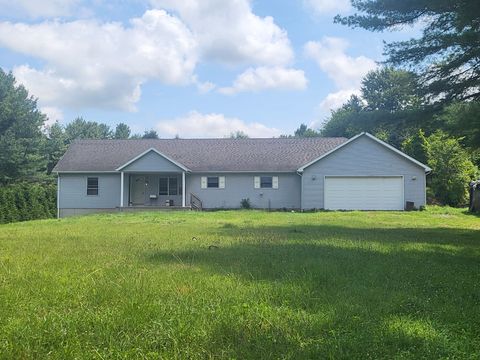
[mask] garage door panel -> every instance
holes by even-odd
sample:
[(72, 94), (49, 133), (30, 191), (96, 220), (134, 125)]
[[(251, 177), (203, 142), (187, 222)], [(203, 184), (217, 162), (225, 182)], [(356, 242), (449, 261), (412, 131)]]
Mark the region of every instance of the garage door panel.
[(389, 177), (340, 177), (328, 176), (325, 178), (324, 191), (325, 208), (333, 210), (403, 210), (403, 179), (401, 176)]

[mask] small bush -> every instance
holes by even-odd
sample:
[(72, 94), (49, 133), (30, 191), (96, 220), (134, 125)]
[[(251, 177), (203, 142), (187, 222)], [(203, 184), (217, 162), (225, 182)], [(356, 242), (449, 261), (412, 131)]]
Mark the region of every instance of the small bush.
[(241, 208), (244, 209), (251, 209), (251, 203), (249, 198), (245, 198), (241, 200)]

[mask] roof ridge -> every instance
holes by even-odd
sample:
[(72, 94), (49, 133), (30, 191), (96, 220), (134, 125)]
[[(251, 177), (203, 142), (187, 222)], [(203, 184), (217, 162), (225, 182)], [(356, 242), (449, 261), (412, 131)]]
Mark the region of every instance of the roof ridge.
[(221, 138), (170, 138), (148, 139), (74, 139), (72, 143), (75, 142), (85, 142), (89, 141), (94, 142), (99, 142), (103, 141), (107, 142), (128, 141), (138, 141), (142, 142), (153, 141), (189, 141), (193, 140), (198, 141), (205, 141), (203, 140), (212, 141), (212, 140), (219, 141), (249, 141), (253, 140), (257, 141), (270, 140), (278, 140), (282, 141), (287, 140), (298, 140), (302, 141), (307, 140), (323, 140), (336, 139), (340, 140), (349, 138), (338, 136), (340, 137), (294, 137), (286, 138), (282, 137), (276, 138), (275, 137), (269, 138), (249, 138), (243, 139)]

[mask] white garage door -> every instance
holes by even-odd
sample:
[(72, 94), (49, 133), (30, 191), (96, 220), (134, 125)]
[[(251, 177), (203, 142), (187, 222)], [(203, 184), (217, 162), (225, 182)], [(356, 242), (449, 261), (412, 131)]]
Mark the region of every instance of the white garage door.
[(402, 176), (392, 177), (330, 177), (325, 177), (324, 192), (325, 209), (334, 210), (404, 210), (403, 197), (403, 180)]

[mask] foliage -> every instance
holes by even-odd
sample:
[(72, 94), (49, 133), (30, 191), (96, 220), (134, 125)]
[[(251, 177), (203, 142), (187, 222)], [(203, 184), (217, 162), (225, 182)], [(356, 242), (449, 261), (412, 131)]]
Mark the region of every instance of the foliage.
[(124, 123), (118, 123), (116, 127), (114, 137), (116, 139), (127, 139), (130, 137), (131, 131), (128, 125)]
[(428, 140), (426, 139), (424, 131), (420, 129), (418, 132), (409, 136), (405, 139), (402, 144), (402, 151), (417, 160), (426, 165), (428, 161), (426, 152), (427, 150), (427, 144)]
[(480, 101), (472, 102), (456, 102), (449, 105), (440, 113), (436, 117), (437, 122), (442, 125), (443, 129), (451, 135), (455, 137), (461, 138), (461, 143), (472, 152), (473, 156), (476, 160), (477, 165), (480, 166)]
[(35, 99), (29, 95), (27, 90), (21, 85), (17, 85), (15, 79), (11, 73), (5, 73), (0, 67), (0, 184), (6, 184), (21, 179), (35, 179), (40, 172), (46, 167), (46, 162), (44, 154), (44, 150), (45, 140), (41, 130), (46, 118), (37, 108), (37, 104)]
[(436, 200), (445, 205), (458, 206), (464, 206), (468, 200), (468, 184), (477, 177), (479, 173), (477, 168), (470, 159), (468, 154), (461, 146), (458, 139), (452, 138), (439, 130), (426, 139), (425, 146), (428, 160), (428, 164), (433, 170), (430, 185), (433, 194)]
[(92, 121), (87, 121), (82, 118), (83, 117), (79, 117), (65, 126), (65, 133), (68, 143), (69, 143), (76, 139), (108, 139), (113, 138), (113, 133), (109, 126), (105, 124)]
[(353, 95), (342, 107), (333, 111), (320, 132), (322, 136), (336, 136), (351, 137), (363, 131), (378, 135), (384, 140), (395, 146), (399, 147), (404, 139), (412, 133), (416, 132), (420, 126), (424, 129), (436, 128), (432, 125), (433, 109), (424, 105), (424, 101), (420, 92), (418, 76), (411, 72), (390, 68), (381, 68), (368, 73), (362, 81), (361, 92), (359, 96)]
[[(0, 357), (7, 359), (75, 359), (93, 358), (116, 359), (353, 359), (454, 359), (477, 358), (480, 347), (478, 297), (480, 250), (478, 238), (480, 227), (478, 217), (464, 214), (464, 209), (435, 208), (420, 212), (339, 212), (301, 213), (248, 211), (119, 213), (55, 220), (45, 220), (0, 226), (0, 340)], [(218, 248), (207, 249), (214, 243)]]
[(315, 130), (310, 128), (305, 124), (301, 124), (299, 128), (296, 129), (294, 133), (294, 137), (316, 137), (320, 136), (319, 132), (315, 131)]
[(54, 124), (48, 127), (47, 130), (46, 154), (47, 158), (47, 174), (50, 174), (52, 170), (57, 163), (63, 155), (67, 149), (68, 145), (67, 146), (68, 141), (65, 133), (62, 126), (58, 123), (54, 123)]
[(56, 217), (57, 208), (56, 201), (56, 186), (51, 184), (31, 183), (21, 183), (0, 187), (0, 223), (4, 223)]
[(144, 139), (159, 139), (159, 136), (157, 132), (153, 129), (150, 130), (146, 131), (145, 131), (143, 136), (141, 137)]
[(241, 200), (241, 208), (244, 209), (250, 209), (252, 208), (251, 203), (249, 198), (245, 198)]
[(229, 137), (232, 139), (245, 139), (249, 138), (248, 134), (245, 133), (245, 132), (238, 130), (239, 131), (232, 132)]
[(352, 27), (359, 27), (372, 31), (395, 30), (405, 26), (417, 24), (423, 25), (423, 32), (420, 38), (386, 44), (385, 51), (388, 57), (387, 62), (392, 65), (409, 67), (422, 74), (423, 79), (422, 84), (425, 91), (431, 95), (430, 99), (447, 103), (454, 99), (473, 99), (480, 100), (480, 90), (478, 86), (480, 78), (480, 2), (476, 0), (448, 1), (444, 0), (417, 0), (413, 1), (379, 0), (356, 0), (351, 3), (358, 13), (347, 17), (336, 16), (335, 21)]
[(364, 110), (371, 111), (379, 110), (391, 113), (418, 108), (422, 104), (422, 99), (419, 95), (419, 84), (417, 75), (412, 72), (385, 67), (369, 72), (362, 81), (361, 92), (363, 101), (365, 102)]

